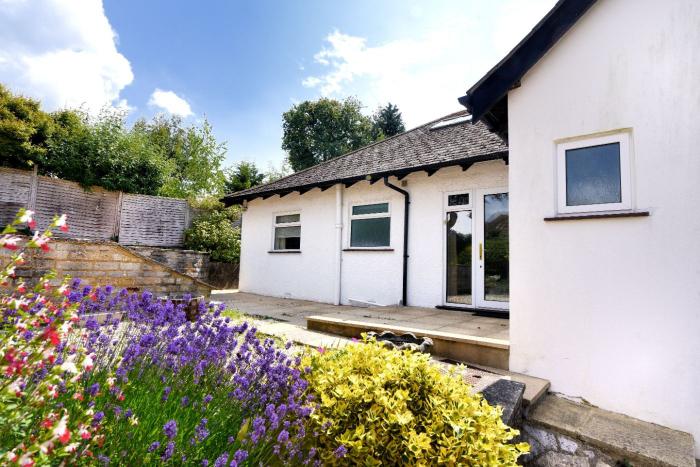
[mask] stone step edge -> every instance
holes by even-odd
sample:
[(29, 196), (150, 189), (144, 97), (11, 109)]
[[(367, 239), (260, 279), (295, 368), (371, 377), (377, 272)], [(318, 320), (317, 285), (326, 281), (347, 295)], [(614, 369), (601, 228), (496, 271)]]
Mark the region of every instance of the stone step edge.
[(465, 335), (438, 331), (432, 331), (416, 328), (407, 327), (366, 322), (361, 321), (347, 320), (316, 315), (306, 317), (307, 325), (308, 328), (309, 321), (331, 324), (369, 330), (390, 331), (397, 333), (412, 333), (418, 336), (477, 345), (503, 350), (509, 350), (510, 345), (508, 340)]
[[(537, 403), (527, 408), (524, 419), (527, 423), (533, 426), (547, 429), (587, 444), (609, 456), (620, 460), (624, 459), (636, 466), (661, 467), (696, 467), (693, 445), (693, 437), (688, 433), (673, 429), (660, 425), (640, 420), (626, 415), (571, 401), (549, 393)], [(682, 437), (689, 438), (690, 443), (688, 453), (680, 455), (684, 458), (671, 461), (635, 450), (621, 444), (617, 444), (585, 433), (580, 430), (571, 429), (562, 424), (553, 423), (542, 419), (537, 416), (538, 409), (542, 409), (549, 398), (555, 398), (566, 403), (618, 417), (624, 420), (628, 420), (630, 424), (639, 423)]]

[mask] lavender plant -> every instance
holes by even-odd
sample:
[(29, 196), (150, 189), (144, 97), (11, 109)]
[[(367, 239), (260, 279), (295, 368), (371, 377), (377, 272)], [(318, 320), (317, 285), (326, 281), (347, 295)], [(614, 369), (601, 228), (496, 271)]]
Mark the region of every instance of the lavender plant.
[(270, 339), (261, 340), (247, 322), (235, 323), (220, 315), (222, 309), (200, 302), (199, 318), (192, 323), (185, 319), (184, 306), (156, 299), (151, 293), (129, 294), (124, 290), (116, 292), (110, 287), (92, 289), (76, 280), (70, 286), (69, 300), (78, 303), (88, 332), (87, 349), (96, 357), (94, 370), (84, 381), (84, 390), (94, 403), (97, 447), (94, 453), (102, 462), (123, 465), (141, 464), (240, 465), (302, 464), (318, 462), (301, 448), (313, 401), (306, 394), (307, 383), (299, 369), (299, 360), (289, 356)]

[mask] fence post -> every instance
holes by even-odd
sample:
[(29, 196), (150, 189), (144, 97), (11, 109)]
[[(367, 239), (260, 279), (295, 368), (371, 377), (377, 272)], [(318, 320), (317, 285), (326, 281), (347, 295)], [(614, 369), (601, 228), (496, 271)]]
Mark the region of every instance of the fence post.
[(121, 218), (122, 207), (123, 197), (123, 192), (119, 190), (118, 195), (117, 202), (115, 219), (114, 226), (113, 238), (119, 243), (119, 238)]
[(34, 163), (32, 174), (30, 180), (30, 187), (28, 203), (27, 209), (34, 211), (36, 211), (36, 200), (38, 185), (38, 166)]

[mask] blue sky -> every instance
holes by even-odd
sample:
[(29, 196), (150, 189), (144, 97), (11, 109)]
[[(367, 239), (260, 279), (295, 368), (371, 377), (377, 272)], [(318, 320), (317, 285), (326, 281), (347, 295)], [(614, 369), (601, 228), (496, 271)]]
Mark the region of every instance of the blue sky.
[(75, 0), (0, 0), (0, 80), (15, 90), (41, 99), (47, 109), (83, 105), (93, 112), (105, 104), (128, 109), (131, 118), (150, 117), (160, 112), (183, 115), (188, 122), (208, 117), (218, 139), (228, 141), (227, 165), (243, 159), (255, 161), (262, 169), (281, 163), (281, 114), (298, 101), (326, 96), (338, 98), (354, 95), (363, 102), (369, 115), (378, 105), (390, 101), (399, 106), (409, 128), (460, 108), (455, 99), (506, 53), (552, 6), (555, 0), (369, 1), (196, 1)]

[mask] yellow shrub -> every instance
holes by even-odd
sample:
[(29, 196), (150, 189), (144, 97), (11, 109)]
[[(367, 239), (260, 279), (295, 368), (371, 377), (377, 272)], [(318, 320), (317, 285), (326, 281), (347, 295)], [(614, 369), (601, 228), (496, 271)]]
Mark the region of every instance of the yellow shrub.
[[(312, 425), (307, 433), (325, 465), (451, 465), (496, 466), (516, 465), (517, 458), (529, 449), (527, 444), (508, 444), (519, 432), (504, 425), (500, 418), (501, 408), (491, 406), (479, 395), (471, 394), (470, 388), (458, 375), (442, 373), (436, 366), (430, 363), (427, 355), (403, 351), (390, 350), (374, 341), (347, 346), (343, 349), (321, 353), (315, 351), (305, 357), (304, 363), (313, 370), (308, 374), (309, 386), (319, 405), (312, 415)], [(343, 452), (343, 445), (348, 451), (343, 458), (336, 457)]]

